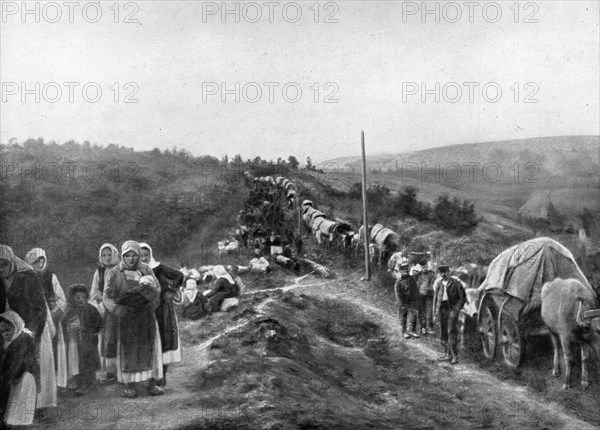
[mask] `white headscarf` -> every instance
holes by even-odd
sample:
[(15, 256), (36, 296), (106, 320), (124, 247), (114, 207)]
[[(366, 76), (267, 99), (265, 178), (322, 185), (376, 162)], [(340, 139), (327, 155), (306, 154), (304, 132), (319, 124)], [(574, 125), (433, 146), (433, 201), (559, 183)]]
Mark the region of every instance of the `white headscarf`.
[(25, 324), (21, 317), (17, 313), (13, 311), (8, 311), (0, 315), (0, 322), (5, 322), (2, 320), (5, 320), (11, 324), (15, 327), (15, 332), (11, 340), (7, 342), (4, 342), (4, 348), (7, 348), (11, 342), (15, 340), (23, 331), (27, 332), (31, 334), (26, 328), (25, 330)]
[(37, 271), (44, 271), (47, 266), (47, 258), (46, 254), (44, 250), (40, 248), (33, 248), (27, 253), (25, 257), (25, 261), (29, 264), (33, 266), (37, 261), (39, 259), (43, 257), (45, 261), (42, 269), (38, 270), (34, 267)]
[(7, 245), (0, 244), (0, 259), (4, 259), (10, 262), (10, 266), (9, 273), (2, 276), (4, 282), (4, 286), (7, 290), (10, 289), (16, 273), (20, 271), (33, 271), (34, 269), (28, 264), (24, 261), (17, 257), (15, 255), (11, 247)]
[(119, 253), (117, 248), (113, 245), (109, 243), (104, 243), (99, 249), (99, 260), (100, 264), (104, 266), (103, 262), (102, 261), (102, 252), (105, 248), (109, 248), (111, 251), (111, 259), (110, 266), (107, 267), (112, 267), (117, 264), (119, 263)]
[(150, 255), (150, 259), (148, 263), (147, 264), (151, 267), (149, 268), (153, 269), (159, 265), (161, 263), (155, 261), (153, 255), (153, 251), (151, 247), (146, 243), (141, 242), (139, 243), (140, 249), (144, 248), (148, 250)]
[(130, 251), (133, 251), (136, 255), (140, 256), (140, 249), (139, 245), (136, 241), (130, 240), (123, 243), (121, 250), (121, 260), (125, 268), (129, 270), (137, 270), (139, 266), (139, 261), (133, 266), (127, 266), (125, 262), (124, 255)]

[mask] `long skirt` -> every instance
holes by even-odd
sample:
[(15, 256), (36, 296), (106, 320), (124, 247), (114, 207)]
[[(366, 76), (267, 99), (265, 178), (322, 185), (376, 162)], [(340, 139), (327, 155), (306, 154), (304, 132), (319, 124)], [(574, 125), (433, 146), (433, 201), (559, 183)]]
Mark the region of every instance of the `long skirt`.
[(125, 359), (121, 346), (120, 326), (118, 329), (117, 358), (116, 362), (117, 368), (117, 381), (123, 383), (131, 383), (147, 381), (152, 378), (157, 379), (161, 379), (163, 376), (163, 369), (162, 350), (158, 325), (155, 321), (155, 329), (154, 342), (152, 350), (152, 368), (148, 370), (131, 372), (122, 370)]
[(96, 373), (96, 378), (101, 381), (106, 380), (108, 373), (116, 374), (116, 358), (107, 358), (102, 356), (104, 337), (105, 335), (102, 330), (99, 335), (98, 350), (100, 357), (100, 369)]
[[(166, 351), (162, 353), (162, 360), (164, 365), (174, 363), (181, 362), (181, 344), (179, 334), (179, 330), (176, 330), (177, 338), (177, 349), (175, 350)], [(174, 313), (175, 327), (178, 327), (178, 322), (177, 315)]]
[(6, 424), (12, 426), (31, 425), (33, 421), (35, 409), (37, 392), (35, 380), (31, 373), (26, 372), (15, 386), (11, 389), (8, 400), (5, 418)]
[(112, 316), (106, 309), (103, 303), (97, 305), (97, 306), (103, 320), (103, 327), (99, 334), (98, 348), (100, 359), (100, 368), (96, 373), (96, 377), (99, 381), (103, 381), (107, 379), (109, 373), (116, 374), (116, 348), (111, 343), (110, 338), (114, 344), (116, 341), (116, 317)]
[[(40, 346), (40, 355), (39, 359), (40, 371), (40, 392), (37, 396), (36, 410), (44, 408), (57, 406), (57, 394), (56, 373), (54, 359), (52, 339), (55, 331), (51, 318), (49, 323), (48, 319), (44, 327)], [(48, 311), (48, 316), (50, 315)]]
[(76, 335), (69, 335), (68, 333), (67, 338), (67, 376), (69, 381), (76, 375), (80, 374), (79, 367), (79, 347)]

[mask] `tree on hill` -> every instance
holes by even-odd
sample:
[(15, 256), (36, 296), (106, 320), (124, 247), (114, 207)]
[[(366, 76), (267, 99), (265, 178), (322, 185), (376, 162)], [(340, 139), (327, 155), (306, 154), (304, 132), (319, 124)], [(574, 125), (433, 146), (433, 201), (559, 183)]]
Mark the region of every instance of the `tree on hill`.
[(349, 197), (355, 199), (360, 199), (362, 195), (362, 182), (354, 182), (350, 187), (348, 194)]
[(308, 156), (306, 160), (306, 169), (309, 170), (313, 170), (314, 168), (312, 161), (310, 156)]
[(433, 209), (433, 221), (443, 228), (448, 229), (462, 231), (469, 230), (477, 226), (479, 220), (476, 215), (474, 205), (467, 200), (462, 201), (456, 197), (450, 198), (446, 192), (438, 197)]
[(409, 215), (421, 220), (428, 220), (431, 215), (431, 207), (429, 203), (421, 201), (418, 201), (417, 197), (418, 189), (412, 186), (404, 186), (399, 190), (397, 195), (392, 204), (393, 207), (403, 214)]
[(288, 158), (288, 163), (291, 169), (297, 169), (299, 165), (299, 163), (296, 157), (292, 155), (291, 154)]
[(242, 165), (243, 164), (243, 160), (240, 154), (236, 154), (233, 159), (232, 162), (232, 164), (238, 165)]

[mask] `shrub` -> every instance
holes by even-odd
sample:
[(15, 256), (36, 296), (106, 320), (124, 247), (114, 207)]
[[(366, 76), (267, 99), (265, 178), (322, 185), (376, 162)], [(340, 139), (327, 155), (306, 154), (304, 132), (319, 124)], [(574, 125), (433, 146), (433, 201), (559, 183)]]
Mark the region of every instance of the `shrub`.
[(438, 197), (433, 209), (433, 220), (442, 228), (461, 231), (466, 231), (471, 230), (478, 225), (479, 220), (476, 215), (474, 205), (467, 200), (462, 201), (456, 197), (450, 198), (448, 194), (443, 194)]

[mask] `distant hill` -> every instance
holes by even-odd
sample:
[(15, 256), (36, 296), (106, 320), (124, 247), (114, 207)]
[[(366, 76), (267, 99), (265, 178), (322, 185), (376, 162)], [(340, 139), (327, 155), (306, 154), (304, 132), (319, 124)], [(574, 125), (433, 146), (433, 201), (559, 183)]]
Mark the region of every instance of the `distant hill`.
[[(600, 211), (600, 136), (560, 136), (508, 141), (456, 145), (398, 154), (380, 154), (367, 156), (368, 183), (380, 182), (395, 190), (405, 185), (411, 185), (419, 188), (421, 198), (432, 201), (440, 193), (447, 192), (473, 201), (486, 212), (498, 214), (517, 221), (519, 208), (537, 193), (551, 194), (552, 203), (559, 212), (570, 218), (586, 207), (595, 211)], [(361, 180), (360, 157), (342, 157), (322, 163), (335, 172), (332, 185), (345, 190), (353, 182)]]
[[(534, 163), (539, 166), (539, 175), (570, 175), (574, 172), (581, 175), (597, 173), (600, 165), (600, 136), (560, 136), (558, 137), (546, 137), (516, 140), (453, 145), (403, 153), (391, 154), (376, 154), (367, 156), (367, 170), (377, 169), (387, 172), (393, 172), (404, 169), (410, 169), (409, 163), (426, 163), (429, 167), (437, 163), (446, 164), (456, 162), (461, 164), (466, 162), (484, 165), (488, 163), (497, 163), (508, 169), (518, 162), (523, 169), (526, 163)], [(336, 166), (341, 171), (360, 171), (360, 156), (335, 158), (322, 163), (324, 165)]]

